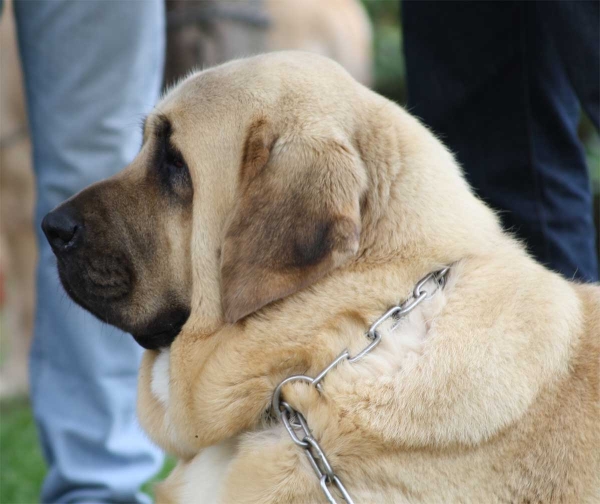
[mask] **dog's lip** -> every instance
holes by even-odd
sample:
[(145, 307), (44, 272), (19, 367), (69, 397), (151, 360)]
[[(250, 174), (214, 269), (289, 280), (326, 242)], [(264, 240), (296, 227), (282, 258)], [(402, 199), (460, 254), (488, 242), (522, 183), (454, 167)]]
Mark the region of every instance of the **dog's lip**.
[(152, 350), (169, 347), (180, 333), (190, 314), (190, 310), (186, 308), (179, 308), (179, 310), (159, 317), (157, 324), (152, 324), (148, 329), (152, 329), (152, 325), (154, 325), (154, 329), (146, 332), (135, 331), (131, 331), (131, 333), (137, 343), (145, 349)]
[(142, 347), (149, 350), (156, 350), (162, 348), (168, 348), (179, 334), (190, 314), (189, 308), (181, 306), (174, 312), (164, 313), (158, 316), (155, 323), (145, 327), (139, 328), (142, 330), (135, 330), (131, 325), (119, 323), (115, 316), (110, 316), (103, 310), (98, 309), (98, 306), (92, 306), (81, 296), (76, 291), (71, 285), (69, 281), (68, 275), (64, 274), (64, 262), (59, 259), (58, 264), (59, 277), (64, 288), (71, 299), (76, 303), (92, 314), (98, 319), (132, 335), (135, 341)]
[[(131, 332), (130, 333), (139, 345), (148, 350), (154, 350), (169, 347), (181, 330), (185, 320), (166, 330), (152, 333), (137, 333)], [(64, 287), (71, 299), (98, 318), (101, 322), (110, 323), (109, 319), (102, 314), (95, 310), (82, 299), (76, 293), (71, 287), (67, 280), (61, 278)], [(125, 329), (122, 328), (120, 329), (130, 332)]]
[(146, 350), (157, 350), (163, 348), (168, 348), (172, 343), (181, 331), (181, 327), (177, 327), (172, 329), (155, 333), (149, 334), (131, 333), (135, 341)]

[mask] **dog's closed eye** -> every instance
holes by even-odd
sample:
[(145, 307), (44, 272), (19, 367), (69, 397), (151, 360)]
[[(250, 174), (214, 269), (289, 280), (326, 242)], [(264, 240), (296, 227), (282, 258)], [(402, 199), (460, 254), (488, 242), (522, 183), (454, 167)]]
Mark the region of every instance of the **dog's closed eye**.
[(171, 123), (166, 117), (161, 117), (159, 123), (155, 128), (154, 133), (156, 145), (156, 150), (154, 168), (158, 175), (158, 181), (161, 189), (167, 192), (174, 200), (184, 204), (191, 203), (193, 195), (193, 189), (192, 182), (188, 166), (181, 151), (174, 145), (172, 140), (173, 128)]
[(191, 202), (193, 194), (192, 183), (188, 167), (181, 153), (169, 143), (166, 147), (163, 158), (159, 163), (158, 169), (161, 186), (183, 203)]
[(171, 179), (178, 180), (185, 176), (189, 176), (189, 171), (186, 163), (181, 153), (171, 145), (168, 144), (163, 162), (163, 168), (168, 172), (167, 174)]

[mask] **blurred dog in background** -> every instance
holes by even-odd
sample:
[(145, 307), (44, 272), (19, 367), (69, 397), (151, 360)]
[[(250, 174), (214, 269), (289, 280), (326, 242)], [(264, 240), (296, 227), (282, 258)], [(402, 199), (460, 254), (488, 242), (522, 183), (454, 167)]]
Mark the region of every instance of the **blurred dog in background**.
[[(244, 0), (235, 2), (214, 0), (167, 0), (167, 51), (164, 83), (170, 85), (197, 67), (212, 66), (241, 56), (286, 49), (297, 49), (317, 53), (336, 60), (346, 68), (355, 79), (366, 85), (372, 85), (372, 36), (370, 22), (359, 0)], [(22, 394), (27, 392), (27, 359), (33, 324), (36, 250), (33, 226), (34, 200), (34, 181), (21, 75), (16, 42), (14, 22), (10, 2), (5, 2), (5, 11), (0, 24), (0, 44), (2, 48), (0, 79), (0, 290), (4, 289), (2, 347), (3, 364), (0, 373), (0, 397)]]
[(0, 373), (0, 398), (27, 393), (27, 359), (33, 324), (34, 285), (36, 254), (35, 237), (33, 227), (34, 199), (34, 181), (32, 169), (31, 148), (27, 127), (22, 78), (18, 55), (12, 5), (6, 1), (0, 24), (0, 46), (2, 50), (0, 61), (0, 254), (0, 290), (3, 294), (1, 343), (3, 363)]
[(366, 12), (358, 0), (246, 0), (236, 1), (202, 0), (167, 0), (167, 55), (165, 73), (165, 84), (172, 84), (198, 66), (212, 66), (237, 58), (254, 54), (290, 49), (303, 50), (320, 54), (339, 62), (358, 81), (367, 86), (372, 84), (371, 26)]

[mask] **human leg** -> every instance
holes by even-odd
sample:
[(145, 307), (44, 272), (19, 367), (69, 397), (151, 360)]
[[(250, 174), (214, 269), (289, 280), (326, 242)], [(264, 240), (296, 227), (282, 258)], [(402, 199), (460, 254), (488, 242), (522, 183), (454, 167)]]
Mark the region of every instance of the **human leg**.
[(406, 1), (402, 4), (409, 93), (409, 108), (434, 130), (455, 153), (465, 170), (469, 180), (481, 197), (499, 211), (504, 225), (525, 241), (537, 259), (566, 276), (591, 281), (598, 279), (589, 179), (584, 153), (577, 136), (579, 105), (577, 95), (559, 56), (556, 37), (545, 22), (546, 2), (438, 2)]
[[(139, 2), (122, 2), (53, 0), (49, 1), (17, 1), (15, 6), (21, 55), (25, 77), (37, 183), (36, 223), (38, 231), (41, 218), (52, 208), (82, 188), (123, 168), (134, 156), (141, 143), (139, 123), (143, 115), (150, 111), (158, 95), (162, 76), (164, 33), (162, 3), (158, 0)], [(31, 361), (31, 394), (33, 409), (49, 470), (42, 492), (43, 502), (143, 502), (139, 486), (159, 469), (163, 456), (144, 436), (135, 418), (137, 372), (141, 351), (131, 337), (102, 324), (68, 300), (58, 281), (54, 257), (45, 239), (39, 234), (40, 256), (37, 277), (37, 311)]]
[(550, 32), (566, 73), (583, 109), (598, 131), (600, 127), (600, 3), (594, 0), (577, 1), (569, 0), (559, 0), (544, 3), (542, 12), (546, 30)]

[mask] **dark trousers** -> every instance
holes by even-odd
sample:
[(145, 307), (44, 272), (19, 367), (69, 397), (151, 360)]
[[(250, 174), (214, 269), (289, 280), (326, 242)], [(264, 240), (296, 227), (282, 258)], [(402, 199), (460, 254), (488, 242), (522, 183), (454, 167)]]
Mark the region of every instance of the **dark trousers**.
[(596, 1), (442, 1), (404, 0), (402, 13), (410, 111), (422, 119), (452, 150), (465, 170), (468, 179), (479, 195), (500, 213), (504, 226), (525, 242), (531, 252), (539, 261), (569, 278), (591, 281), (599, 280), (589, 174), (582, 146), (577, 135), (581, 109), (587, 114), (598, 130), (600, 118), (600, 3)]

